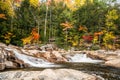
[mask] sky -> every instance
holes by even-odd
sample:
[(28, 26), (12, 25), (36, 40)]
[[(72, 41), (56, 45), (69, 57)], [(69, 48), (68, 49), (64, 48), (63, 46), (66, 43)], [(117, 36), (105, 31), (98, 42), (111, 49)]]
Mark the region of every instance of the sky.
[(120, 0), (117, 0), (118, 3), (120, 3)]

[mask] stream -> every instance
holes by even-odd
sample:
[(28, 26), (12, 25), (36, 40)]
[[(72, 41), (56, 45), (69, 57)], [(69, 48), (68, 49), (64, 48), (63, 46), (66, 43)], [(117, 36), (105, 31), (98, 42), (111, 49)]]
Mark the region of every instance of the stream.
[[(71, 63), (65, 63), (55, 64), (54, 67), (53, 66), (51, 67), (52, 66), (48, 67), (49, 66), (40, 68), (36, 67), (38, 68), (34, 67), (30, 68), (18, 69), (7, 69), (6, 71), (16, 70), (31, 71), (41, 71), (45, 69), (49, 69), (47, 68), (52, 69), (63, 69), (61, 68), (73, 69), (81, 71), (87, 73), (91, 75), (96, 75), (101, 77), (105, 79), (103, 80), (120, 80), (120, 69), (118, 69), (111, 67), (106, 66), (102, 64), (98, 64), (88, 63), (78, 63), (74, 62), (76, 63), (72, 62), (73, 63), (69, 62)], [(58, 65), (62, 65), (60, 66), (58, 68)], [(56, 68), (55, 66), (56, 64), (57, 66)]]
[[(48, 68), (53, 69), (60, 69), (62, 68), (73, 69), (85, 72), (86, 73), (93, 75), (96, 75), (101, 77), (105, 79), (103, 80), (120, 80), (120, 69), (115, 68), (106, 66), (103, 63), (105, 62), (101, 60), (94, 60), (86, 56), (86, 54), (81, 54), (67, 55), (65, 56), (69, 59), (68, 62), (61, 63), (57, 64), (59, 63), (51, 63), (39, 58), (37, 58), (23, 54), (18, 54), (20, 53), (16, 50), (12, 50), (17, 57), (22, 60), (26, 63), (30, 64), (31, 66), (31, 68), (18, 69), (20, 70), (31, 71), (29, 70), (34, 71), (39, 71), (43, 70), (47, 68), (48, 70)], [(17, 69), (7, 69), (4, 71), (15, 70), (19, 70)], [(6, 50), (10, 50), (12, 49), (8, 49)]]

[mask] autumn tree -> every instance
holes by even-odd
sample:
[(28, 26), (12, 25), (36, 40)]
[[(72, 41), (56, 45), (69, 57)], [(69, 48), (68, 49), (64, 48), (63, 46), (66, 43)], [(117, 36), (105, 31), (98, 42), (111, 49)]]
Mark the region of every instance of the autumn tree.
[(112, 47), (114, 42), (115, 36), (114, 32), (117, 28), (117, 24), (116, 26), (115, 22), (118, 18), (117, 10), (114, 9), (109, 11), (108, 12), (106, 15), (106, 26), (105, 33), (103, 39), (103, 44), (104, 44), (106, 48), (111, 49), (112, 49)]

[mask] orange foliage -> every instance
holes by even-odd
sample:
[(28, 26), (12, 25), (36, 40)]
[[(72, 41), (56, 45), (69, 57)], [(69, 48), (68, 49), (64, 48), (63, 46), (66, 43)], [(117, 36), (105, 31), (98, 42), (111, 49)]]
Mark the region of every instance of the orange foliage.
[(62, 30), (66, 30), (72, 28), (73, 28), (72, 24), (71, 24), (67, 22), (59, 24), (65, 28)]
[(101, 32), (96, 32), (95, 31), (94, 36), (98, 36), (103, 34), (102, 30)]
[(6, 19), (5, 14), (0, 14), (0, 18), (5, 19)]
[(37, 32), (37, 28), (33, 28), (31, 33), (33, 37), (33, 40), (39, 40), (40, 36)]
[(34, 42), (38, 42), (38, 41), (40, 37), (40, 35), (36, 32), (38, 31), (37, 28), (33, 28), (30, 36), (29, 36), (25, 38), (20, 39), (22, 40), (24, 45), (26, 44), (30, 44)]
[(87, 32), (87, 28), (83, 26), (80, 26), (78, 30), (81, 31)]

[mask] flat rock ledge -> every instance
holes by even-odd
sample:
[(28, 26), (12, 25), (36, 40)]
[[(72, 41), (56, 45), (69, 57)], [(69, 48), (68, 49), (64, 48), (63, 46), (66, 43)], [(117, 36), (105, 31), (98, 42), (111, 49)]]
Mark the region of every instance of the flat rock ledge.
[(94, 59), (100, 59), (105, 61), (105, 65), (108, 66), (115, 67), (116, 68), (120, 68), (120, 50), (116, 51), (108, 51), (100, 50), (98, 51), (88, 51), (86, 52), (88, 56)]
[(108, 61), (107, 62), (106, 60), (105, 65), (114, 67), (119, 68), (120, 68), (120, 59), (116, 59)]
[(56, 70), (50, 69), (46, 69), (42, 71), (23, 71), (19, 70), (15, 71), (11, 71), (1, 72), (0, 75), (0, 80), (103, 80), (105, 79), (101, 79), (100, 77), (98, 77), (95, 75), (84, 73), (83, 72), (71, 69), (54, 69)]

